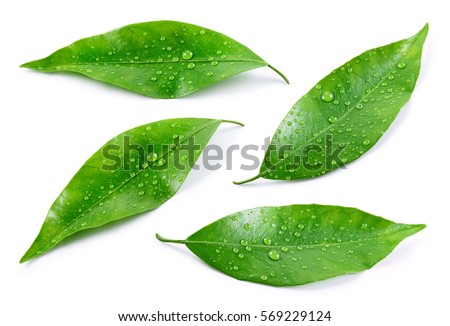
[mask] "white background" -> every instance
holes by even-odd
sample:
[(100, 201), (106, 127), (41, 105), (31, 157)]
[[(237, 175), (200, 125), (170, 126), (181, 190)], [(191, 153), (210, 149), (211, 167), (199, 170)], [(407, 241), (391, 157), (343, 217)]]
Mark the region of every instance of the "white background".
[[(0, 9), (1, 38), (0, 159), (1, 222), (0, 233), (0, 324), (5, 325), (119, 325), (117, 313), (142, 313), (160, 311), (247, 313), (258, 314), (262, 310), (332, 310), (331, 325), (444, 325), (449, 304), (438, 295), (448, 293), (448, 205), (449, 163), (448, 124), (450, 120), (449, 97), (449, 20), (439, 1), (255, 1), (90, 1), (42, 1), (10, 1)], [(75, 237), (34, 261), (20, 265), (19, 260), (36, 236), (51, 204), (73, 175), (90, 155), (116, 134), (145, 123), (172, 117), (207, 117), (238, 120), (247, 124), (245, 128), (223, 124), (210, 142), (225, 147), (234, 144), (261, 144), (264, 138), (271, 136), (291, 106), (319, 80), (333, 69), (366, 50), (411, 36), (427, 22), (431, 25), (423, 56), (423, 68), (414, 94), (384, 137), (370, 152), (349, 167), (317, 179), (299, 182), (277, 182), (261, 180), (245, 186), (235, 186), (231, 182), (253, 176), (256, 172), (240, 171), (240, 156), (235, 154), (233, 170), (193, 171), (177, 195), (157, 210)], [(171, 238), (184, 238), (205, 225), (235, 211), (266, 205), (285, 205), (295, 203), (320, 203), (356, 207), (398, 222), (428, 224), (426, 229), (401, 243), (393, 253), (369, 271), (299, 287), (276, 288), (238, 281), (208, 267), (184, 247), (159, 243), (153, 235), (157, 232)], [(182, 99), (172, 100), (155, 100), (74, 75), (38, 73), (18, 68), (21, 63), (40, 58), (76, 40), (132, 23), (162, 19), (185, 21), (219, 31), (243, 43), (286, 74), (292, 82), (289, 86), (267, 67), (248, 72)]]

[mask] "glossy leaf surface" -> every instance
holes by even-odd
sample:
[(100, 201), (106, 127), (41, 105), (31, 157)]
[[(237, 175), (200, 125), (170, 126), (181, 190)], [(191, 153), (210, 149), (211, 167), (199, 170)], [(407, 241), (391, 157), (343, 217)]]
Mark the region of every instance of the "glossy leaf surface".
[(48, 72), (61, 71), (71, 71), (145, 95), (156, 98), (174, 98), (183, 96), (239, 73), (260, 67), (269, 66), (282, 76), (288, 82), (284, 76), (248, 48), (234, 40), (220, 33), (198, 26), (180, 22), (170, 21), (155, 21), (145, 23), (133, 24), (99, 35), (82, 39), (57, 51), (46, 58), (26, 63), (22, 67)]
[(414, 89), (420, 71), (422, 50), (428, 31), (428, 24), (420, 32), (410, 38), (384, 46), (366, 51), (335, 70), (323, 79), (296, 103), (281, 123), (273, 137), (271, 143), (257, 177), (241, 182), (235, 182), (240, 184), (262, 177), (268, 179), (293, 180), (320, 176), (355, 160), (372, 148), (392, 123), (400, 110), (409, 99)]
[(405, 238), (423, 229), (426, 225), (414, 225), (398, 224), (354, 208), (314, 205), (296, 205), (277, 207), (262, 207), (236, 213), (225, 217), (201, 229), (184, 240), (169, 240), (157, 235), (160, 241), (182, 243), (209, 265), (237, 279), (276, 286), (288, 286), (299, 285), (326, 279), (340, 275), (359, 272), (370, 268), (385, 257)]
[(173, 196), (181, 186), (204, 147), (223, 120), (191, 118), (183, 118), (158, 121), (129, 130), (110, 140), (85, 163), (72, 179), (53, 204), (35, 241), (23, 257), (21, 263), (45, 253), (67, 237), (82, 230), (98, 227), (112, 221), (148, 211), (157, 208)]

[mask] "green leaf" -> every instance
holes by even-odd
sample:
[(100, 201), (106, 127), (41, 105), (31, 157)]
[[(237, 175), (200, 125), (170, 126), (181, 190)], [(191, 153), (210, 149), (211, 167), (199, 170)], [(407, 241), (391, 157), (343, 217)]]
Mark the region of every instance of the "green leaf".
[(170, 240), (156, 235), (160, 241), (185, 244), (191, 251), (209, 265), (236, 279), (276, 286), (288, 286), (299, 285), (326, 279), (340, 275), (359, 272), (370, 268), (385, 257), (404, 239), (423, 229), (426, 225), (412, 225), (400, 224), (375, 216), (354, 208), (318, 205), (296, 205), (277, 207), (262, 207), (239, 212), (225, 217), (201, 229), (184, 240)]
[(112, 139), (86, 161), (52, 205), (37, 238), (20, 261), (25, 262), (46, 252), (71, 235), (82, 230), (98, 227), (110, 222), (157, 208), (173, 196), (179, 189), (205, 146), (218, 127), (223, 122), (239, 123), (233, 121), (195, 118), (183, 118), (158, 121), (129, 130)]
[(199, 26), (173, 21), (156, 21), (129, 25), (100, 35), (79, 40), (72, 44), (57, 51), (46, 58), (23, 64), (21, 67), (47, 72), (62, 71), (74, 72), (154, 98), (178, 98), (242, 72), (261, 67), (268, 66), (275, 71), (288, 83), (287, 78), (249, 49), (238, 42), (220, 33)]
[(410, 38), (365, 52), (346, 63), (324, 78), (295, 104), (281, 123), (273, 137), (258, 176), (235, 184), (242, 184), (262, 177), (268, 179), (293, 180), (320, 176), (345, 165), (357, 159), (373, 147), (394, 120), (400, 110), (409, 99), (414, 89), (420, 71), (422, 50), (428, 31), (428, 23), (420, 32)]

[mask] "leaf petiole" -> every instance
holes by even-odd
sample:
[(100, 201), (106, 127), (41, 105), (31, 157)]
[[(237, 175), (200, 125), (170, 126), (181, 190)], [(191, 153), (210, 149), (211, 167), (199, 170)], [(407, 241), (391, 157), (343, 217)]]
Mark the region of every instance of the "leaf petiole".
[(281, 76), (284, 81), (288, 84), (290, 84), (290, 83), (287, 77), (277, 69), (273, 66), (269, 64), (268, 67), (274, 71), (280, 76)]
[(161, 236), (158, 233), (154, 235), (156, 236), (156, 237), (159, 241), (169, 243), (175, 243), (184, 244), (187, 242), (184, 240), (178, 240), (168, 239)]
[(233, 181), (233, 183), (237, 185), (241, 185), (258, 179), (262, 176), (259, 174), (254, 177), (241, 181)]
[(246, 126), (242, 123), (237, 121), (231, 120), (222, 120), (224, 119), (220, 120), (225, 123), (230, 123), (242, 126)]

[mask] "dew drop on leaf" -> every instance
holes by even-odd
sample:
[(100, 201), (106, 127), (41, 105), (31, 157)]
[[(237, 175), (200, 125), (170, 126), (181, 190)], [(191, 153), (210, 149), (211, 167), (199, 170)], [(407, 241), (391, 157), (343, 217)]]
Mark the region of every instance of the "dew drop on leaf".
[(192, 59), (193, 55), (194, 55), (191, 51), (187, 50), (185, 51), (183, 51), (182, 56), (182, 57), (184, 60), (188, 60)]
[(165, 164), (166, 162), (167, 161), (163, 158), (162, 158), (160, 159), (156, 162), (157, 167), (158, 166), (161, 166)]
[(158, 158), (158, 154), (154, 153), (151, 153), (147, 156), (147, 160), (151, 162), (153, 162), (157, 160)]
[(327, 103), (331, 102), (334, 98), (334, 97), (333, 93), (328, 91), (324, 91), (321, 96), (321, 100), (326, 103)]
[(278, 261), (280, 258), (280, 256), (278, 252), (272, 250), (268, 252), (268, 255), (271, 260)]
[(338, 118), (334, 116), (330, 116), (328, 119), (328, 122), (332, 124), (336, 123), (338, 120)]

